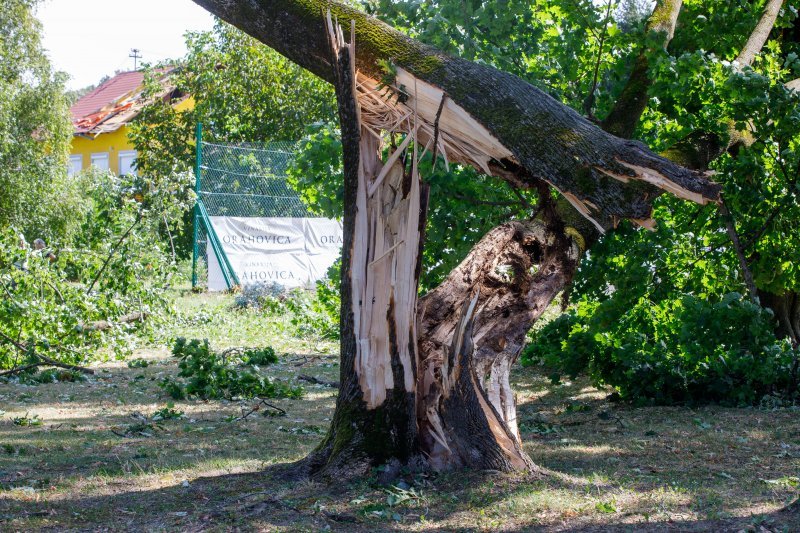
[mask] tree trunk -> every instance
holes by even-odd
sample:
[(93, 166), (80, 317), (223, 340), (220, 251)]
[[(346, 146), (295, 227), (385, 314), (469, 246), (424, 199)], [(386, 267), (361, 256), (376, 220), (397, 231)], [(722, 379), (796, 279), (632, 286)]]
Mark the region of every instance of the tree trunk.
[(577, 242), (566, 236), (563, 227), (550, 227), (540, 220), (525, 222), (513, 222), (497, 227), (486, 235), (444, 282), (421, 299), (418, 317), (420, 346), (418, 419), (421, 445), (432, 465), (439, 469), (455, 466), (495, 469), (504, 471), (531, 468), (532, 464), (522, 449), (516, 418), (516, 404), (509, 380), (510, 371), (524, 345), (527, 332), (556, 296), (572, 278), (581, 252)]
[[(425, 297), (418, 313), (416, 307), (422, 233), (425, 221), (426, 193), (418, 178), (416, 145), (411, 143), (418, 131), (411, 116), (410, 135), (381, 163), (381, 139), (360, 121), (373, 110), (358, 94), (370, 89), (356, 85), (353, 44), (346, 45), (341, 30), (330, 23), (331, 47), (336, 57), (335, 82), (344, 148), (345, 204), (342, 294), (341, 387), (329, 435), (308, 461), (313, 471), (334, 477), (364, 473), (370, 466), (394, 461), (408, 463), (414, 456), (425, 457), (428, 465), (440, 470), (463, 466), (506, 471), (534, 468), (522, 447), (516, 422), (516, 406), (509, 380), (510, 370), (523, 346), (528, 329), (572, 277), (581, 250), (558, 220), (553, 207), (548, 204), (543, 214), (550, 224), (540, 221), (506, 223), (487, 234), (443, 284)], [(417, 328), (422, 340), (417, 355)]]
[[(367, 111), (358, 104), (353, 45), (346, 45), (340, 28), (329, 22), (330, 48), (335, 59), (334, 74), (344, 153), (345, 208), (341, 295), (341, 358), (340, 389), (335, 412), (328, 435), (310, 459), (312, 468), (332, 477), (364, 474), (370, 466), (396, 459), (407, 463), (416, 449), (415, 391), (416, 345), (415, 323), (421, 239), (428, 193), (421, 186), (416, 164), (417, 154), (405, 154), (412, 135), (383, 164), (380, 159), (381, 139), (363, 125), (360, 117)], [(411, 169), (407, 171), (405, 161), (407, 155), (412, 155)]]

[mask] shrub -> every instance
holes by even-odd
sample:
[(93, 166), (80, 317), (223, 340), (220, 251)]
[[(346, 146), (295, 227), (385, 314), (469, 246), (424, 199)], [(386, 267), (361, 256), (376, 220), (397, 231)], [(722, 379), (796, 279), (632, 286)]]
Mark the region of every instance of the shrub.
[(294, 334), (300, 337), (318, 337), (326, 339), (339, 339), (340, 289), (340, 277), (341, 261), (337, 260), (329, 269), (325, 278), (316, 282), (316, 290), (310, 291), (299, 288), (288, 290), (280, 284), (273, 282), (256, 284), (245, 286), (235, 298), (235, 305), (240, 308), (261, 310), (271, 314), (291, 317), (290, 321)]
[(716, 303), (688, 295), (655, 303), (643, 298), (624, 312), (604, 308), (615, 304), (613, 299), (600, 303), (582, 301), (576, 309), (545, 326), (522, 354), (523, 364), (542, 364), (553, 372), (554, 382), (562, 375), (573, 377), (585, 370), (596, 384), (613, 386), (623, 400), (639, 403), (675, 404), (711, 402), (736, 405), (753, 405), (765, 395), (779, 392), (791, 396), (797, 387), (795, 361), (799, 354), (774, 336), (771, 313), (736, 293), (729, 293)]
[[(173, 356), (179, 360), (179, 377), (184, 379), (165, 378), (159, 385), (175, 399), (197, 398), (205, 400), (211, 399), (260, 398), (276, 398), (281, 397), (298, 398), (302, 396), (302, 388), (273, 382), (269, 377), (263, 376), (251, 369), (241, 368), (218, 353), (211, 351), (207, 340), (202, 341), (195, 339), (188, 341), (184, 338), (178, 338), (173, 348)], [(255, 357), (263, 361), (277, 362), (274, 351), (270, 350), (251, 350), (248, 357)], [(268, 355), (271, 351), (272, 359)]]
[(278, 362), (278, 358), (273, 348), (269, 347), (262, 348), (253, 348), (244, 350), (241, 356), (242, 361), (247, 365), (262, 366), (267, 366)]
[(279, 306), (279, 302), (286, 297), (286, 290), (284, 286), (276, 282), (264, 282), (247, 285), (241, 288), (240, 292), (236, 294), (234, 301), (236, 306), (241, 308), (268, 309), (272, 309)]

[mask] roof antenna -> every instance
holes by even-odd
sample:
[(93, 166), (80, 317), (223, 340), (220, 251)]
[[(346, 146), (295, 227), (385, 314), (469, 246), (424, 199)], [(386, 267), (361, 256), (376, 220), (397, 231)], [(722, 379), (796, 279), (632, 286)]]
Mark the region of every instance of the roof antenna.
[(131, 50), (131, 54), (129, 54), (129, 57), (134, 59), (134, 71), (136, 71), (138, 66), (137, 60), (143, 57), (140, 54), (141, 50), (139, 49), (134, 48), (132, 49)]

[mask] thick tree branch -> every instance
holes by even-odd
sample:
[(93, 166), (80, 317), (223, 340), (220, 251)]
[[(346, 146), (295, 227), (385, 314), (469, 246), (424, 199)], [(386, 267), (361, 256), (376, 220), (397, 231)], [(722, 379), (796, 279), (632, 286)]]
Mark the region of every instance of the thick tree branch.
[(447, 159), (470, 164), (487, 173), (491, 162), (512, 162), (524, 168), (527, 176), (546, 180), (564, 194), (581, 212), (603, 229), (612, 226), (621, 218), (646, 219), (650, 217), (652, 199), (665, 190), (698, 202), (717, 201), (720, 188), (699, 174), (685, 169), (651, 152), (641, 143), (623, 140), (608, 134), (580, 115), (519, 78), (487, 66), (448, 56), (433, 48), (415, 41), (368, 15), (339, 2), (320, 0), (193, 0), (198, 4), (270, 46), (293, 61), (329, 81), (333, 81), (321, 13), (328, 8), (339, 21), (354, 21), (359, 52), (356, 61), (361, 87), (369, 87), (388, 75), (380, 65), (390, 62), (396, 70), (395, 88), (408, 96), (407, 101), (392, 104), (399, 117), (418, 108), (421, 125), (420, 139), (423, 144), (433, 135), (434, 117), (443, 92), (448, 96), (439, 128)]
[(760, 52), (768, 39), (783, 5), (783, 0), (769, 0), (762, 17), (735, 61), (742, 67), (751, 65), (755, 58)]
[[(648, 91), (652, 82), (648, 74), (649, 66), (648, 55), (653, 52), (654, 48), (643, 48), (637, 57), (628, 81), (609, 114), (602, 123), (602, 127), (608, 132), (623, 138), (631, 138), (646, 107), (648, 100)], [(650, 33), (661, 48), (666, 49), (673, 37), (678, 18), (682, 5), (682, 0), (659, 0), (648, 22), (646, 32), (646, 40), (650, 42)]]

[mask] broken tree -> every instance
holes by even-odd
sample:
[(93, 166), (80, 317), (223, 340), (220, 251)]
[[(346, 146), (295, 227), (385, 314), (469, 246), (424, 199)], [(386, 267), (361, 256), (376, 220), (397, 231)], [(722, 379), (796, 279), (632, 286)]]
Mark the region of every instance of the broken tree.
[[(446, 56), (345, 5), (315, 0), (194, 0), (336, 86), (344, 150), (345, 176), (345, 240), (343, 256), (341, 388), (330, 432), (308, 464), (333, 475), (357, 472), (372, 464), (422, 455), (437, 469), (463, 465), (504, 470), (531, 468), (532, 464), (522, 450), (515, 425), (515, 408), (506, 377), (528, 327), (570, 277), (583, 239), (574, 227), (565, 227), (558, 217), (503, 227), (477, 247), (441, 287), (424, 298), (417, 318), (417, 285), (425, 208), (425, 189), (418, 176), (416, 161), (425, 150), (525, 187), (552, 185), (601, 232), (625, 217), (650, 227), (651, 200), (665, 190), (700, 203), (718, 200), (719, 187), (694, 173), (652, 153), (642, 144), (612, 136), (579, 115), (518, 78), (485, 66)], [(381, 162), (382, 141), (388, 135), (406, 135), (385, 162)], [(331, 21), (338, 20), (347, 28), (344, 33)], [(325, 23), (324, 11), (329, 9), (333, 20)], [(511, 302), (524, 302), (524, 308), (513, 308)]]

